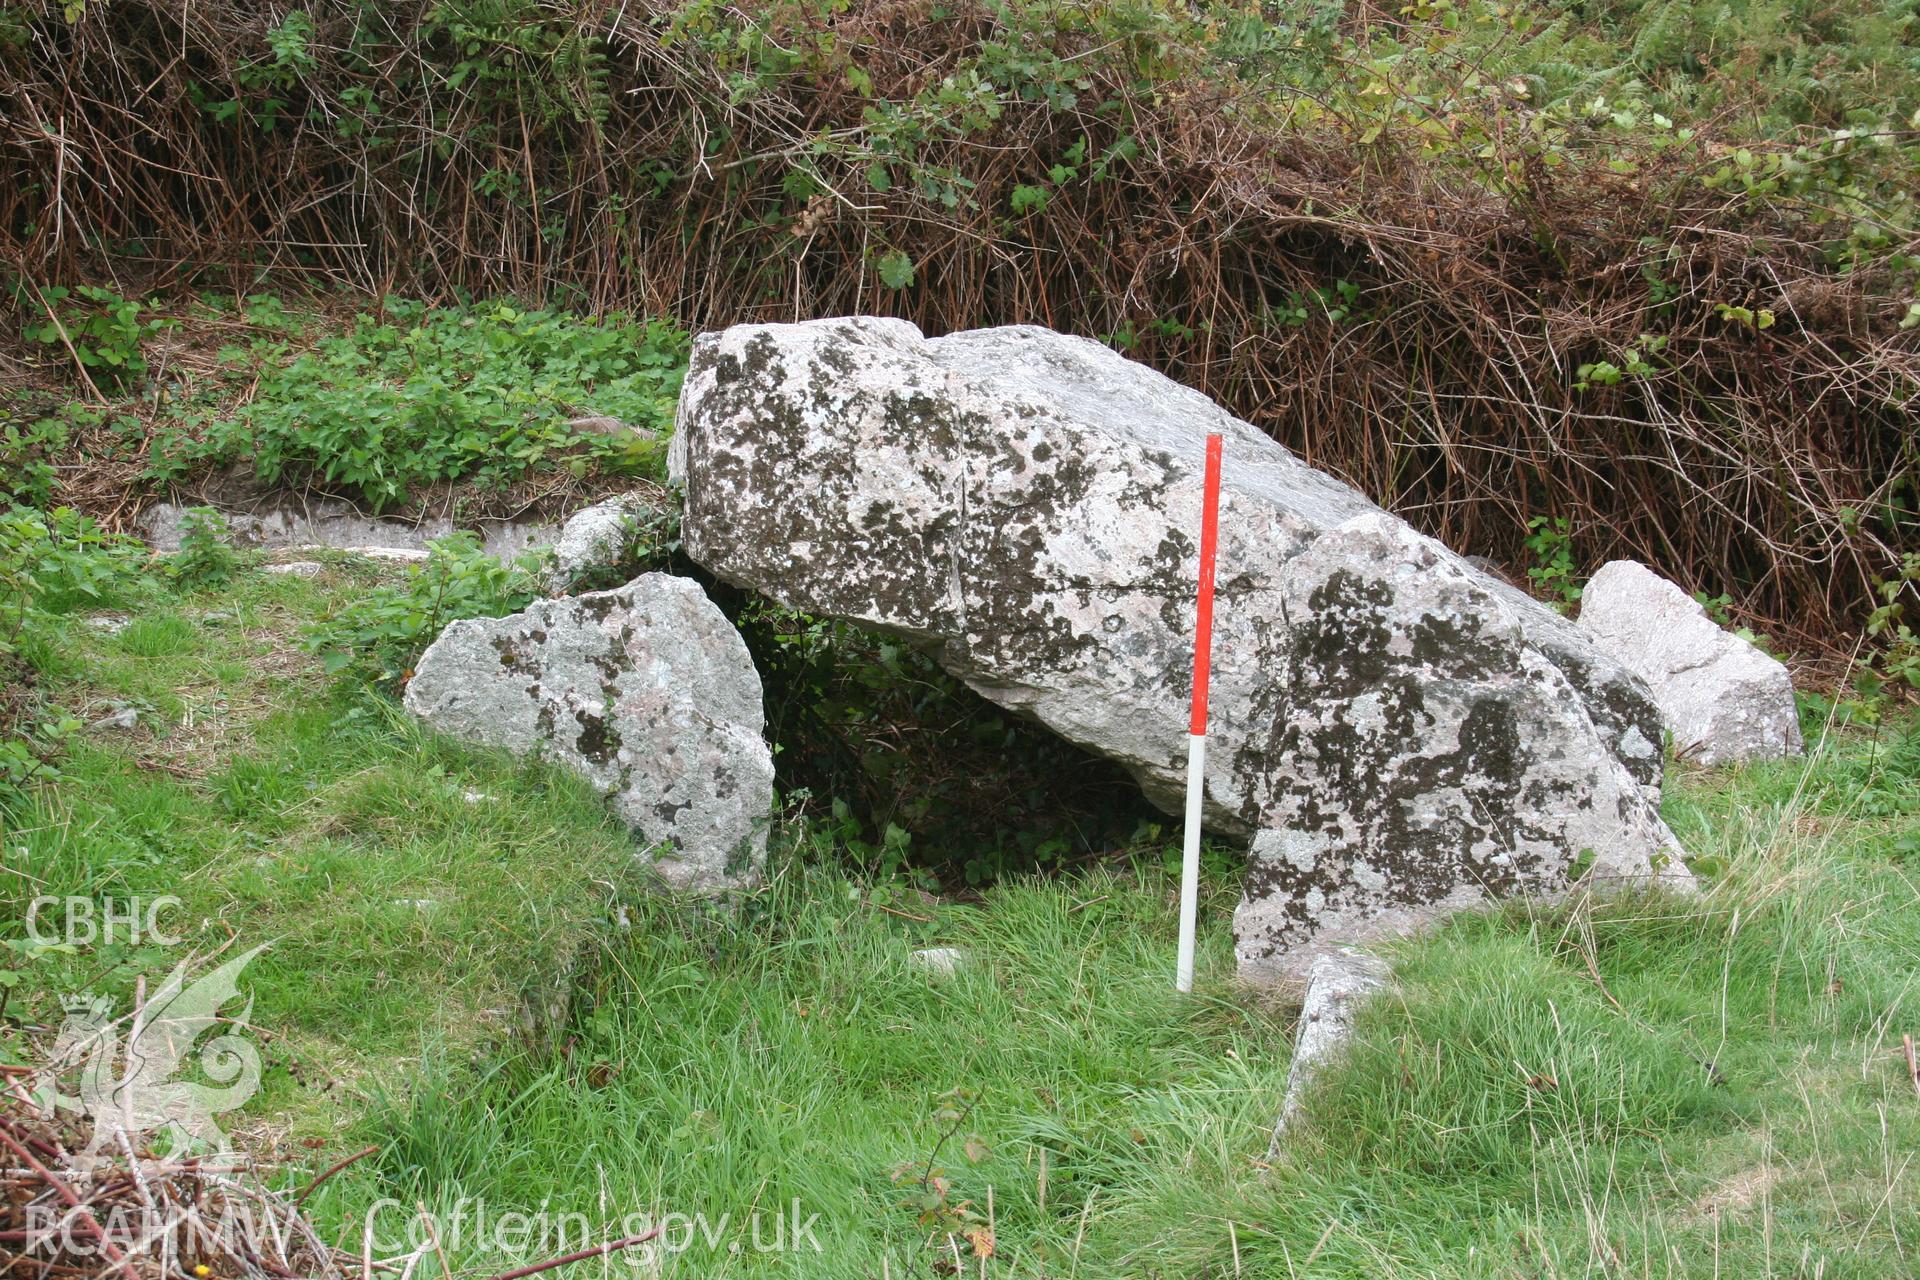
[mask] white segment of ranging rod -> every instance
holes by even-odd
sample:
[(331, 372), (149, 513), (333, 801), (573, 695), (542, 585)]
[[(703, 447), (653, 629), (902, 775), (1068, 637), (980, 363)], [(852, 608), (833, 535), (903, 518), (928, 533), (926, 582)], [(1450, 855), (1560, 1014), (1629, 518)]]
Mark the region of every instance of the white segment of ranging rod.
[(1182, 994), (1192, 991), (1196, 941), (1199, 858), (1207, 739), (1204, 734), (1189, 734), (1188, 773), (1180, 898), (1179, 941), (1177, 957), (1176, 990)]

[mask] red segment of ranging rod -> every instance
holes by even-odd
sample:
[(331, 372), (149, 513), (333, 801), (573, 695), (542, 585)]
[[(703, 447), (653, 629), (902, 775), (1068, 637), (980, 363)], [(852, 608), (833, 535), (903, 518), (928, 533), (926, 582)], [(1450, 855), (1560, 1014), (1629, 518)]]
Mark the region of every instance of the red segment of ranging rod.
[(1204, 735), (1207, 729), (1211, 637), (1217, 540), (1217, 518), (1223, 444), (1222, 435), (1212, 433), (1207, 439), (1199, 567), (1199, 575), (1190, 733), (1197, 736)]

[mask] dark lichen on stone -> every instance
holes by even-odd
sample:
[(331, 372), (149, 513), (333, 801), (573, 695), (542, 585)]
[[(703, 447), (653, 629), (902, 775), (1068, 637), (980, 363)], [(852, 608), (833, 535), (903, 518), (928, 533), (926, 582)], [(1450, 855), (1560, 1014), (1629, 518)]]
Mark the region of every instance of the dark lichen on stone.
[(606, 716), (581, 708), (576, 708), (573, 713), (579, 727), (574, 747), (581, 757), (596, 765), (605, 765), (614, 760), (622, 744), (620, 735)]

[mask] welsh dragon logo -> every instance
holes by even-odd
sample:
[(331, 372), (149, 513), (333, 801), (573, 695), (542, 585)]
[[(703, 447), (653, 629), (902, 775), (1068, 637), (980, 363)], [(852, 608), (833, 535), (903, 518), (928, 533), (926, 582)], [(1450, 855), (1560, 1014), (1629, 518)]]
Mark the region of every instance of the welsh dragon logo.
[[(44, 1066), (32, 1077), (33, 1098), (45, 1114), (64, 1109), (91, 1117), (93, 1134), (75, 1163), (84, 1168), (100, 1153), (165, 1132), (173, 1156), (197, 1150), (224, 1162), (234, 1154), (215, 1117), (245, 1103), (258, 1090), (261, 1070), (258, 1048), (245, 1036), (252, 1007), (251, 999), (236, 1013), (223, 1016), (219, 1010), (240, 997), (237, 979), (265, 945), (240, 955), (188, 984), (188, 960), (178, 965), (138, 1011), (117, 1019), (108, 1000), (90, 996), (64, 998), (65, 1018)], [(198, 1068), (213, 1084), (175, 1078), (187, 1065), (197, 1040), (219, 1028), (197, 1051)], [(62, 1093), (61, 1083), (77, 1072), (78, 1095)]]

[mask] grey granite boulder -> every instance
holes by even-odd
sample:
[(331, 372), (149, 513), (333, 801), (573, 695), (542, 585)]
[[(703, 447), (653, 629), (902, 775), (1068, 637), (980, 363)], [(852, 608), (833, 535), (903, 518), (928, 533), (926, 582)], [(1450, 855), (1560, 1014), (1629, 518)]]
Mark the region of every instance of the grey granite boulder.
[(1235, 917), (1241, 973), (1256, 978), (1303, 975), (1318, 949), (1405, 928), (1490, 895), (1565, 890), (1578, 867), (1638, 879), (1671, 862), (1670, 837), (1658, 818), (1659, 718), (1644, 688), (1563, 618), (1418, 534), (1199, 394), (1092, 342), (1024, 326), (926, 339), (906, 322), (864, 318), (726, 329), (697, 339), (669, 464), (686, 485), (685, 549), (718, 576), (809, 612), (833, 615), (911, 637), (983, 695), (1125, 765), (1155, 801), (1176, 808), (1184, 771), (1204, 435), (1226, 436), (1206, 817), (1218, 831), (1251, 837), (1246, 900)]
[(1589, 582), (1582, 595), (1579, 623), (1600, 648), (1648, 683), (1679, 757), (1707, 765), (1801, 754), (1803, 745), (1790, 675), (1782, 663), (1712, 621), (1699, 601), (1637, 561), (1608, 562)]
[(1234, 917), (1243, 972), (1296, 973), (1303, 950), (1409, 931), (1491, 897), (1550, 896), (1566, 886), (1570, 864), (1611, 884), (1682, 867), (1640, 771), (1656, 751), (1657, 729), (1641, 718), (1616, 736), (1608, 734), (1589, 694), (1529, 632), (1533, 606), (1384, 512), (1344, 521), (1276, 570), (1275, 595), (1288, 625), (1270, 637), (1268, 676), (1241, 724), (1250, 800), (1261, 818), (1252, 838), (1246, 893)]
[(538, 602), (524, 612), (501, 618), (456, 621), (426, 650), (405, 693), (405, 707), (431, 726), (461, 738), (551, 760), (587, 778), (655, 856), (654, 868), (674, 887), (705, 892), (752, 884), (764, 869), (767, 820), (772, 808), (773, 767), (763, 731), (762, 687), (745, 645), (731, 623), (692, 580), (649, 573), (616, 590)]

